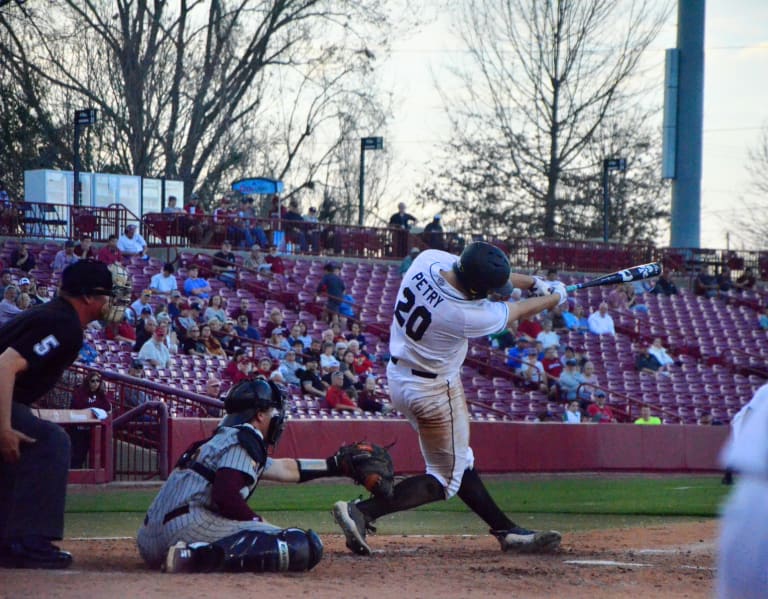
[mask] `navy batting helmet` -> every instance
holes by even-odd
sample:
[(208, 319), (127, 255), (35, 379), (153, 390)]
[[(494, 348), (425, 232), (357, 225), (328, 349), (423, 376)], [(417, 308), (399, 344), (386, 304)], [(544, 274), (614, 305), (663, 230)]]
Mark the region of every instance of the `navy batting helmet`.
[(453, 264), (453, 269), (460, 283), (471, 299), (477, 299), (485, 297), (489, 290), (503, 287), (509, 279), (510, 273), (510, 264), (504, 253), (497, 247), (486, 242), (478, 241), (467, 245), (461, 254), (457, 262)]
[(285, 415), (284, 394), (282, 389), (275, 383), (262, 378), (258, 378), (254, 380), (243, 381), (233, 386), (229, 391), (224, 401), (224, 407), (227, 414), (221, 422), (221, 426), (235, 426), (246, 423), (253, 419), (257, 413), (267, 411), (274, 408), (278, 411), (272, 418), (265, 439), (268, 444), (276, 445), (284, 429)]

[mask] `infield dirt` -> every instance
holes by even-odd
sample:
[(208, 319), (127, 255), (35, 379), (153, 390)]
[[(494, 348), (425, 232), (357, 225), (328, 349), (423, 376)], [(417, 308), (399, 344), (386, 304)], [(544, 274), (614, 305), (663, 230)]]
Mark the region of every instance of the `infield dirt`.
[(566, 534), (561, 551), (551, 555), (518, 555), (500, 552), (496, 540), (489, 536), (372, 536), (369, 541), (375, 553), (371, 558), (353, 556), (346, 549), (341, 535), (323, 535), (326, 555), (312, 572), (300, 574), (245, 574), (169, 575), (147, 570), (139, 557), (132, 539), (102, 540), (65, 540), (60, 545), (74, 554), (73, 568), (63, 571), (0, 570), (0, 597), (89, 598), (155, 597), (192, 598), (196, 599), (257, 596), (282, 597), (388, 599), (511, 597), (536, 598), (630, 598), (711, 597), (714, 582), (716, 521), (711, 520), (646, 527), (582, 532)]

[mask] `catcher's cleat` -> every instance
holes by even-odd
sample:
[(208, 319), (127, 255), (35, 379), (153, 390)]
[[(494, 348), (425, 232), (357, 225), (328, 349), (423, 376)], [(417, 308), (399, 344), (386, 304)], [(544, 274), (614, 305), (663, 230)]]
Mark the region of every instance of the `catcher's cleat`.
[(521, 553), (543, 553), (555, 551), (559, 547), (561, 540), (561, 533), (554, 531), (533, 531), (519, 527), (515, 527), (507, 530), (490, 530), (489, 532), (497, 538), (500, 543), (502, 551), (513, 551)]
[(193, 553), (193, 549), (188, 546), (186, 542), (180, 541), (169, 548), (163, 568), (163, 571), (167, 573), (189, 573), (195, 571), (195, 566)]
[(357, 501), (339, 501), (334, 504), (332, 513), (335, 520), (342, 530), (346, 538), (346, 546), (354, 553), (361, 555), (370, 556), (372, 552), (365, 539), (367, 526), (365, 517), (362, 513), (356, 506)]

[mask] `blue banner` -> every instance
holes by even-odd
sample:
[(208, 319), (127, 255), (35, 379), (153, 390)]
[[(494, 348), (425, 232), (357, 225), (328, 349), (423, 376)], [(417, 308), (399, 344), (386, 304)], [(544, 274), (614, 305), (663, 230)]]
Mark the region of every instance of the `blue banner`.
[(271, 195), (283, 192), (284, 186), (283, 182), (267, 178), (259, 177), (255, 178), (249, 178), (238, 180), (231, 185), (232, 191), (237, 191), (245, 195)]

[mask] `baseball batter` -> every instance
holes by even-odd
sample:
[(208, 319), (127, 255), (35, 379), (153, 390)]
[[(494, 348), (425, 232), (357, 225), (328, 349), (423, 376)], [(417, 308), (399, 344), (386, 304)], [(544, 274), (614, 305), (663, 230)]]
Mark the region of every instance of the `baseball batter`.
[(768, 587), (768, 533), (766, 527), (768, 514), (768, 385), (763, 385), (755, 394), (753, 398), (733, 419), (732, 436), (721, 455), (723, 463), (740, 474), (735, 488), (723, 510), (719, 548), (718, 573), (718, 596), (722, 599), (738, 598), (742, 599), (765, 598)]
[(51, 541), (62, 538), (67, 477), (70, 461), (70, 443), (68, 435), (60, 426), (36, 417), (29, 406), (55, 386), (63, 372), (77, 357), (83, 341), (83, 329), (89, 322), (99, 319), (120, 321), (130, 296), (125, 270), (118, 266), (109, 268), (101, 262), (83, 260), (64, 268), (57, 298), (18, 315), (0, 329), (0, 566), (14, 568), (67, 568), (73, 560), (69, 553), (58, 549)]
[[(232, 388), (225, 399), (226, 416), (214, 435), (209, 439), (192, 445), (184, 454), (152, 503), (136, 539), (140, 553), (150, 567), (162, 567), (167, 572), (269, 572), (310, 570), (321, 560), (323, 547), (316, 533), (295, 528), (282, 529), (265, 521), (250, 509), (247, 502), (260, 480), (299, 483), (327, 476), (354, 475), (339, 453), (326, 459), (268, 458), (268, 449), (276, 445), (283, 431), (285, 419), (284, 392), (274, 382), (261, 379), (242, 381)], [(358, 454), (345, 452), (346, 459), (352, 461), (362, 459)]]
[[(467, 246), (459, 257), (437, 250), (427, 250), (418, 255), (405, 275), (398, 292), (391, 329), (390, 348), (391, 361), (386, 368), (393, 405), (407, 418), (418, 433), (421, 451), (426, 464), (426, 474), (408, 478), (397, 484), (392, 498), (378, 497), (356, 502), (338, 501), (333, 508), (334, 517), (344, 533), (350, 551), (368, 556), (372, 552), (366, 541), (366, 532), (374, 521), (381, 516), (457, 495), (489, 525), (491, 534), (499, 540), (502, 550), (545, 551), (557, 548), (561, 538), (556, 531), (536, 532), (519, 527), (506, 516), (491, 498), (474, 467), (474, 458), (469, 443), (469, 413), (459, 373), (468, 349), (468, 339), (498, 333), (519, 319), (552, 308), (566, 301), (567, 293), (563, 283), (510, 273), (509, 261), (501, 250), (487, 243), (477, 241)], [(513, 303), (491, 301), (486, 297), (509, 283), (516, 287), (530, 290), (540, 296)]]

